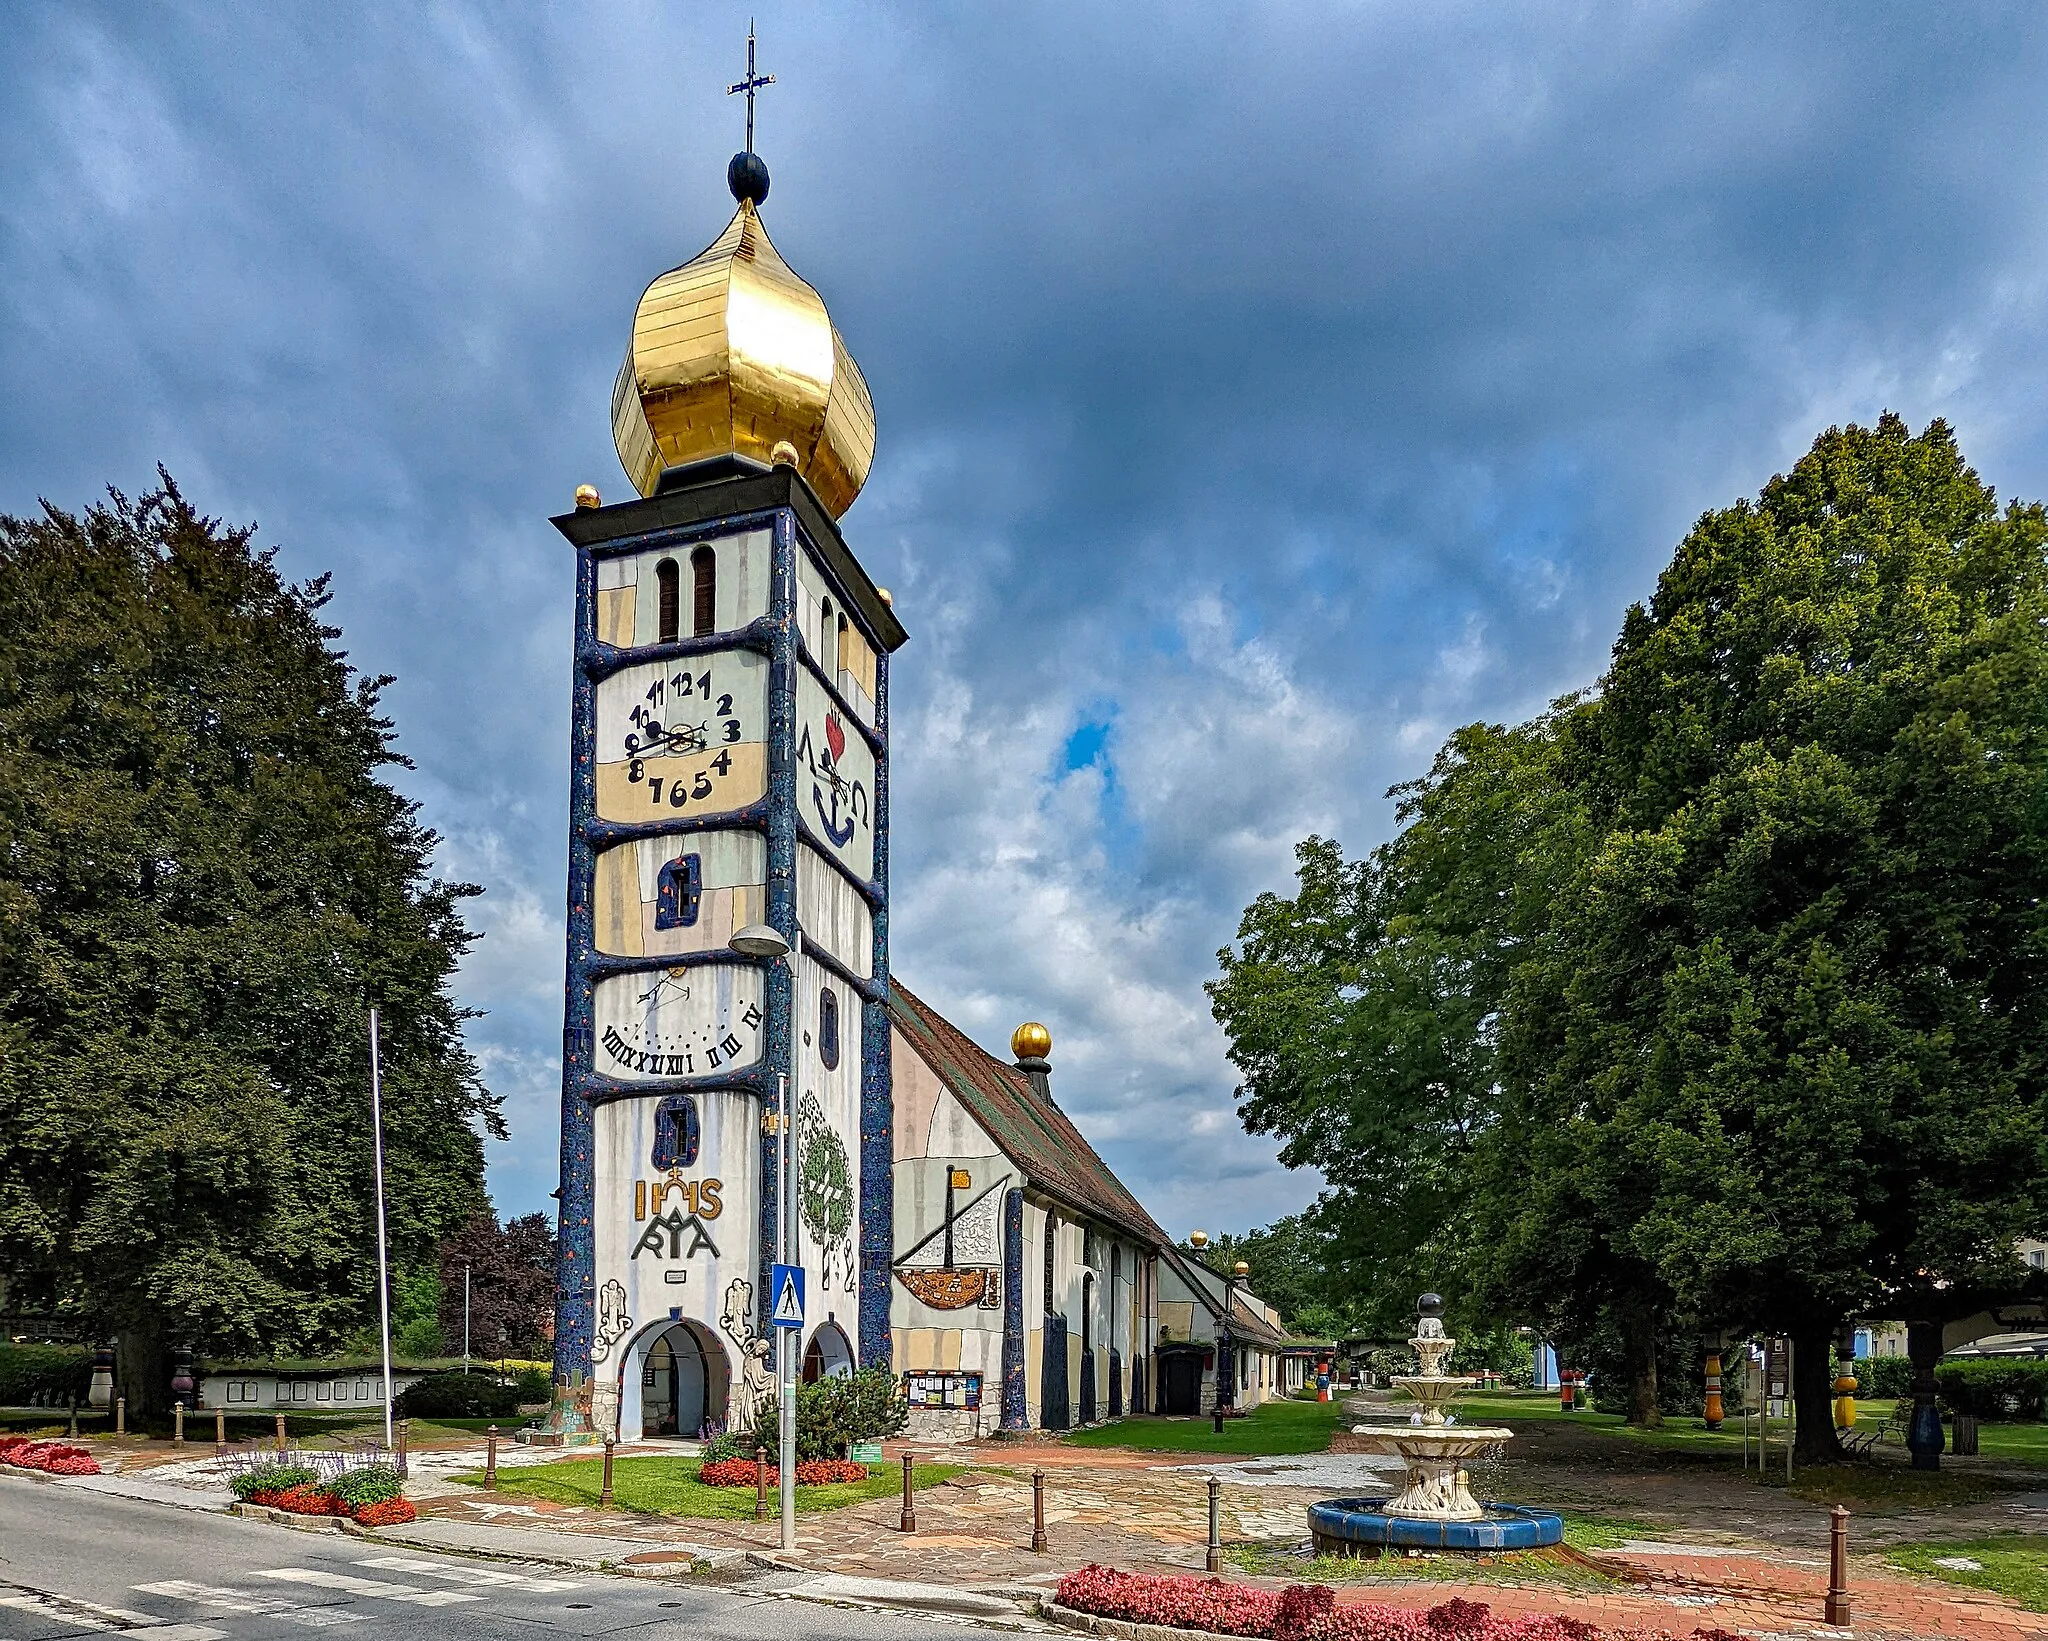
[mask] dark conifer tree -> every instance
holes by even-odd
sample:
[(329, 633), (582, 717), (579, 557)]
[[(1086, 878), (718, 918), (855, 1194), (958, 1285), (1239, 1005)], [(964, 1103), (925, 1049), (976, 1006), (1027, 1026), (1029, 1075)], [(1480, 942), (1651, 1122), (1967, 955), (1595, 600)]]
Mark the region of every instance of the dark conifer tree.
[(131, 1410), (165, 1406), (168, 1351), (179, 1345), (220, 1353), (329, 1347), (376, 1314), (366, 1010), (383, 1010), (389, 1218), (396, 1264), (431, 1262), (440, 1241), (485, 1210), (480, 1129), (503, 1135), (498, 1109), (466, 1049), (449, 979), (471, 939), (460, 903), (477, 889), (431, 876), (436, 837), (382, 775), (403, 762), (378, 699), (390, 679), (358, 677), (321, 618), (328, 578), (288, 586), (252, 533), (198, 515), (164, 474), (159, 491), (69, 514), (0, 519), (0, 1263), (15, 1306), (74, 1313), (93, 1336), (118, 1335)]

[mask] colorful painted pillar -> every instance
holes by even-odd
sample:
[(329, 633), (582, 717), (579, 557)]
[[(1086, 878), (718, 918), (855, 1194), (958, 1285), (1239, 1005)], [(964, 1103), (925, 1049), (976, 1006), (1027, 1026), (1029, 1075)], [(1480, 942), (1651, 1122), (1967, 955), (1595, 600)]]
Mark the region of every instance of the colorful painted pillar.
[(1706, 1359), (1704, 1375), (1705, 1385), (1705, 1428), (1711, 1431), (1721, 1430), (1725, 1418), (1722, 1394), (1722, 1362), (1720, 1348), (1716, 1346), (1709, 1349)]

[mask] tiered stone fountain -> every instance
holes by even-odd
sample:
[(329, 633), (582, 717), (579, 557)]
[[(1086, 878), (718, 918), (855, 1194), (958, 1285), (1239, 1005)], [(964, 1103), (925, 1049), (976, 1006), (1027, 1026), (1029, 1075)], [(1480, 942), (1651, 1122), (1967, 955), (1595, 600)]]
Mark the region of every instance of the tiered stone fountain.
[(1562, 1540), (1563, 1523), (1555, 1514), (1474, 1499), (1464, 1466), (1467, 1460), (1513, 1438), (1507, 1428), (1458, 1425), (1449, 1410), (1456, 1397), (1477, 1381), (1441, 1371), (1457, 1342), (1443, 1333), (1441, 1297), (1426, 1293), (1420, 1298), (1417, 1335), (1409, 1341), (1418, 1356), (1420, 1373), (1393, 1379), (1420, 1407), (1407, 1424), (1359, 1425), (1354, 1430), (1371, 1444), (1367, 1450), (1399, 1456), (1406, 1466), (1405, 1486), (1389, 1499), (1346, 1498), (1323, 1501), (1309, 1508), (1310, 1527), (1318, 1553), (1375, 1554), (1387, 1549), (1439, 1549), (1473, 1553), (1542, 1547)]

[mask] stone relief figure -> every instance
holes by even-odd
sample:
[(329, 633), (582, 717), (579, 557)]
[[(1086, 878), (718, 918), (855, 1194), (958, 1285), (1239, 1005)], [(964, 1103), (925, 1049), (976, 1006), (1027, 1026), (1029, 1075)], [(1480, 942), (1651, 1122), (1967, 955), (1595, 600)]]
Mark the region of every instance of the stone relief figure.
[(741, 1367), (740, 1380), (731, 1393), (727, 1428), (736, 1434), (753, 1430), (755, 1409), (774, 1384), (768, 1360), (772, 1347), (768, 1338), (755, 1336), (751, 1331), (752, 1283), (736, 1277), (727, 1287), (721, 1321), (722, 1330), (736, 1347)]
[(630, 1329), (632, 1321), (626, 1310), (626, 1294), (623, 1285), (615, 1279), (605, 1281), (600, 1290), (598, 1315), (592, 1352), (593, 1362), (601, 1362), (608, 1356), (611, 1349)]
[(815, 1094), (806, 1092), (800, 1104), (797, 1128), (799, 1171), (797, 1194), (804, 1226), (821, 1253), (820, 1288), (829, 1289), (837, 1283), (845, 1292), (854, 1292), (857, 1279), (852, 1244), (854, 1209), (852, 1171), (845, 1145), (829, 1124)]

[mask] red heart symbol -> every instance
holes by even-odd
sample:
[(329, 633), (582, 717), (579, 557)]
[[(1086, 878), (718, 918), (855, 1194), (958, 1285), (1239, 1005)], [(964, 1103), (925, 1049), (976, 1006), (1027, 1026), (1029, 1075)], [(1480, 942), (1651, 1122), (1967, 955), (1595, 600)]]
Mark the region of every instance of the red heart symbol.
[(837, 764), (844, 754), (846, 743), (845, 733), (836, 713), (828, 712), (825, 728), (826, 739), (833, 763)]

